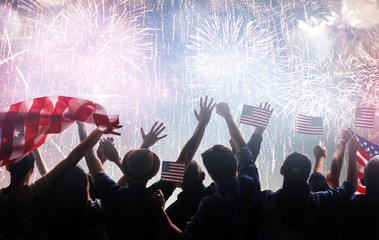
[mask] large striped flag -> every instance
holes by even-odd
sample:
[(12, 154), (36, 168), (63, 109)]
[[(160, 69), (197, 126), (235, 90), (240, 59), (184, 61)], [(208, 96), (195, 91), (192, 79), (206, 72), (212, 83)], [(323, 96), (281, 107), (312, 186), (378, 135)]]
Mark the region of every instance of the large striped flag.
[(357, 161), (358, 179), (358, 183), (357, 192), (363, 194), (365, 193), (365, 187), (361, 184), (360, 180), (363, 176), (364, 169), (371, 158), (377, 155), (379, 155), (379, 146), (378, 146), (371, 142), (359, 136), (357, 136), (358, 140), (360, 144), (360, 147), (357, 153), (356, 157)]
[(1, 138), (0, 145), (0, 166), (12, 164), (20, 160), (29, 153), (44, 143), (48, 134), (56, 133), (60, 133), (69, 126), (76, 120), (94, 124), (102, 130), (110, 131), (119, 124), (118, 116), (108, 116), (105, 110), (102, 106), (91, 101), (77, 98), (61, 96), (56, 96), (52, 97), (42, 97), (17, 103), (0, 110), (0, 134)]
[(374, 128), (375, 110), (377, 109), (373, 108), (356, 108), (356, 112), (355, 125), (356, 127), (369, 128)]
[(185, 163), (172, 162), (168, 161), (163, 161), (162, 168), (161, 181), (171, 182), (176, 183), (181, 183), (183, 182), (183, 178), (185, 171)]
[(258, 127), (261, 127), (266, 128), (268, 124), (272, 111), (267, 110), (262, 108), (250, 106), (251, 105), (244, 105), (243, 108), (241, 115), (240, 122), (241, 123)]
[(320, 117), (312, 117), (299, 114), (297, 114), (296, 121), (296, 132), (301, 133), (315, 135), (322, 135), (323, 131), (322, 122), (322, 118)]

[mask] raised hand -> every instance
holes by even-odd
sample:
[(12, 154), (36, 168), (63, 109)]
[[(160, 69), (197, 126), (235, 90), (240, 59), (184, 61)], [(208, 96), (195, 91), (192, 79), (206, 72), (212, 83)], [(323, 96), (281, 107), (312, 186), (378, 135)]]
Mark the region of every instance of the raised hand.
[(118, 152), (114, 146), (114, 139), (111, 137), (109, 137), (105, 139), (101, 139), (99, 144), (99, 148), (101, 148), (105, 158), (113, 162), (117, 163), (121, 160), (120, 159)]
[(229, 115), (230, 115), (230, 109), (227, 103), (223, 102), (216, 104), (216, 113), (225, 118), (226, 117)]
[(202, 96), (200, 99), (200, 113), (198, 113), (196, 109), (194, 111), (196, 118), (200, 123), (208, 124), (213, 110), (216, 104), (213, 104), (212, 106), (213, 101), (213, 97), (210, 101), (208, 105), (207, 103), (208, 99), (208, 96), (206, 96), (204, 102)]
[(101, 145), (99, 145), (97, 150), (96, 152), (97, 156), (100, 160), (103, 165), (104, 163), (107, 159), (105, 156), (103, 149)]
[(165, 128), (162, 123), (157, 127), (158, 122), (155, 122), (150, 131), (148, 134), (145, 134), (143, 128), (139, 128), (141, 129), (141, 134), (143, 141), (141, 148), (149, 148), (153, 145), (159, 140), (164, 138), (168, 135), (166, 134), (162, 136), (159, 136), (163, 131)]
[(115, 127), (110, 131), (108, 130), (104, 131), (105, 134), (110, 134), (119, 136), (120, 135), (122, 134), (118, 132), (113, 131), (116, 129), (122, 128), (122, 125), (119, 125)]
[[(261, 102), (259, 108), (264, 109), (262, 110), (270, 111), (270, 115), (272, 114), (273, 110), (271, 107), (271, 105), (266, 102), (264, 105), (264, 107), (262, 103)], [(265, 127), (256, 126), (255, 128), (255, 132), (253, 132), (262, 136), (265, 129)]]
[(316, 159), (316, 160), (322, 157), (324, 157), (324, 159), (327, 155), (327, 150), (325, 146), (324, 142), (320, 141), (314, 148), (313, 152)]
[(153, 194), (152, 199), (151, 197), (151, 202), (154, 210), (164, 209), (165, 201), (164, 196), (161, 190), (159, 189), (157, 189)]
[(340, 137), (340, 141), (343, 141), (345, 144), (349, 142), (349, 141), (352, 137), (352, 133), (351, 133), (350, 129), (346, 129), (342, 130)]
[(348, 143), (348, 152), (353, 154), (357, 154), (356, 153), (359, 149), (360, 148), (360, 144), (357, 137), (357, 134), (354, 134), (350, 139)]
[(270, 110), (271, 105), (266, 102), (262, 108), (262, 104), (263, 105), (261, 102), (259, 108), (263, 109), (264, 110), (270, 111), (272, 115), (273, 109)]

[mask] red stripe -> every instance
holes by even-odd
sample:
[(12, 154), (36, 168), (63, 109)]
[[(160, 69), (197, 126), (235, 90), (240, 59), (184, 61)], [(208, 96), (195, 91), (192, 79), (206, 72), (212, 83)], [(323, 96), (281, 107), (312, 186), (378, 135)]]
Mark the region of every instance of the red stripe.
[[(72, 124), (74, 120), (79, 120), (97, 124), (97, 126), (101, 125), (107, 127), (104, 129), (112, 129), (119, 124), (118, 116), (112, 116), (112, 121), (110, 121), (103, 107), (90, 101), (76, 98), (61, 96), (56, 97), (44, 97), (13, 104), (8, 109), (4, 109), (0, 112), (1, 118), (0, 124), (1, 130), (1, 140), (0, 153), (1, 165), (8, 165), (21, 158), (45, 142), (47, 134), (52, 133), (59, 133), (67, 127)], [(24, 128), (24, 134), (21, 145), (15, 146), (13, 137), (15, 129), (15, 125), (21, 123)], [(57, 100), (54, 107), (54, 100)], [(98, 112), (95, 115), (95, 108)]]
[(256, 126), (266, 127), (268, 123), (268, 121), (261, 121), (256, 119), (250, 118), (245, 118), (241, 117), (240, 122), (240, 123), (244, 123), (249, 125)]
[(269, 120), (269, 118), (264, 118), (257, 116), (241, 116), (241, 119), (252, 120), (254, 120), (264, 122), (268, 122)]
[(89, 101), (83, 104), (78, 108), (73, 116), (73, 120), (84, 121), (86, 121), (91, 114), (93, 113), (94, 109), (94, 103), (93, 103)]
[(240, 123), (242, 123), (253, 126), (263, 127), (264, 128), (268, 126), (266, 125), (268, 124), (254, 121), (247, 121), (242, 119), (241, 118)]
[(320, 128), (313, 128), (301, 127), (297, 126), (296, 129), (296, 131), (300, 131), (313, 132), (318, 132), (322, 133), (322, 129)]
[(362, 193), (360, 194), (365, 194), (365, 188), (363, 187), (358, 185), (357, 188), (357, 192)]
[(2, 130), (1, 142), (0, 153), (0, 159), (3, 160), (2, 165), (7, 165), (11, 163), (9, 160), (13, 150), (13, 137), (16, 120), (17, 115), (22, 103), (18, 103), (13, 105), (12, 105), (7, 113), (4, 118), (1, 124)]
[(366, 125), (370, 124), (374, 124), (374, 119), (372, 120), (358, 119), (356, 119), (355, 122), (355, 124), (361, 124), (363, 125), (368, 124)]
[(166, 173), (168, 172), (162, 172), (162, 176), (170, 176), (181, 177), (182, 178), (184, 174), (184, 172), (180, 173), (170, 172)]
[(62, 130), (62, 116), (65, 110), (67, 109), (68, 105), (69, 104), (67, 104), (70, 98), (66, 97), (59, 96), (57, 101), (53, 112), (51, 116), (51, 124), (49, 128), (46, 133), (46, 134), (55, 133), (60, 133)]
[(34, 141), (38, 134), (39, 134), (40, 114), (41, 110), (48, 104), (45, 102), (51, 102), (50, 99), (46, 98), (37, 98), (35, 99), (34, 99), (33, 103), (26, 118), (25, 125), (25, 143), (24, 154), (28, 153), (34, 146)]
[(166, 177), (161, 177), (161, 181), (164, 181), (178, 183), (182, 183), (183, 179), (181, 178), (182, 179), (178, 178)]
[(368, 162), (371, 158), (367, 152), (365, 151), (364, 150), (361, 146), (358, 151), (359, 151), (359, 153), (363, 156), (361, 157), (365, 158)]

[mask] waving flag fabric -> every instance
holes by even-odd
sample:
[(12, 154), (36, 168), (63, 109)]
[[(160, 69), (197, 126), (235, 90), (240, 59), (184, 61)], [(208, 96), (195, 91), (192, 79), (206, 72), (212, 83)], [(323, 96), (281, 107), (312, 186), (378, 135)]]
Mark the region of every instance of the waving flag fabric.
[(369, 128), (374, 128), (375, 110), (375, 108), (356, 108), (356, 112), (355, 125), (356, 127)]
[(0, 110), (0, 134), (1, 138), (0, 145), (0, 166), (7, 165), (17, 162), (29, 153), (44, 143), (48, 134), (56, 133), (60, 133), (69, 126), (76, 120), (94, 124), (102, 130), (110, 131), (119, 124), (118, 116), (108, 116), (105, 110), (102, 106), (91, 101), (77, 98), (61, 96), (43, 97), (17, 103)]
[(367, 164), (371, 158), (377, 155), (379, 155), (379, 146), (378, 146), (371, 142), (359, 136), (357, 136), (358, 140), (360, 144), (360, 147), (357, 153), (356, 157), (357, 161), (358, 179), (358, 183), (357, 192), (363, 194), (365, 193), (365, 187), (361, 184), (360, 180), (363, 176), (364, 169)]
[(272, 112), (258, 107), (254, 107), (249, 105), (244, 105), (243, 108), (240, 120), (240, 124), (241, 123), (254, 126), (266, 128), (267, 126)]
[(297, 114), (296, 123), (296, 132), (300, 133), (316, 135), (322, 135), (323, 131), (322, 124), (322, 118), (320, 117), (313, 117)]
[(183, 182), (183, 178), (185, 171), (185, 164), (183, 163), (173, 162), (167, 161), (163, 161), (162, 168), (161, 181), (164, 181), (176, 183), (181, 183)]

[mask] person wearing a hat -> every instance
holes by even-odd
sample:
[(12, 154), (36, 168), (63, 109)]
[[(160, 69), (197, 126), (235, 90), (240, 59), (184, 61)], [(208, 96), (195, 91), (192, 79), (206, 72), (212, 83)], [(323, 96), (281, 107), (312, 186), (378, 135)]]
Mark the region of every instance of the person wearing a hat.
[[(161, 233), (159, 224), (153, 211), (151, 204), (151, 198), (154, 192), (159, 188), (163, 193), (166, 200), (170, 197), (177, 185), (173, 183), (159, 181), (146, 188), (148, 181), (156, 175), (160, 166), (160, 161), (157, 155), (148, 149), (151, 145), (166, 136), (158, 137), (164, 128), (162, 124), (155, 129), (156, 124), (147, 135), (142, 134), (144, 142), (141, 147), (147, 147), (129, 151), (124, 157), (121, 166), (124, 176), (127, 180), (127, 187), (119, 185), (106, 174), (100, 161), (92, 151), (86, 157), (88, 158), (87, 163), (91, 175), (94, 180), (96, 189), (99, 194), (101, 199), (106, 220), (106, 226), (109, 239), (159, 239)], [(176, 162), (184, 162), (187, 167), (194, 155), (200, 143), (210, 119), (212, 111), (215, 105), (212, 105), (213, 99), (207, 104), (208, 98), (207, 96), (204, 101), (202, 97), (200, 103), (200, 114), (195, 109), (195, 114), (198, 124), (194, 133), (184, 146)]]

